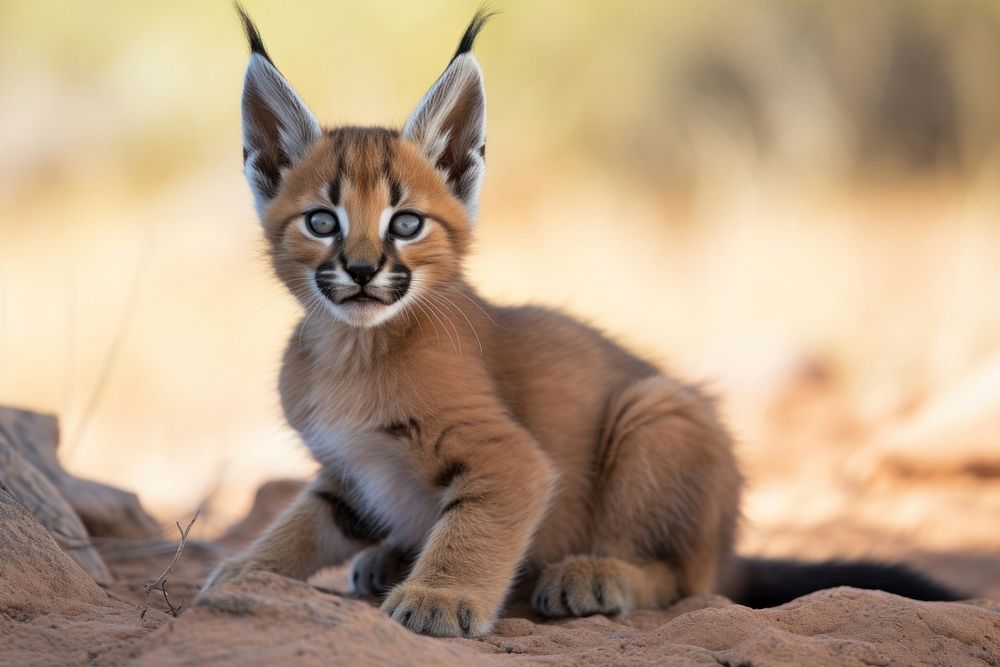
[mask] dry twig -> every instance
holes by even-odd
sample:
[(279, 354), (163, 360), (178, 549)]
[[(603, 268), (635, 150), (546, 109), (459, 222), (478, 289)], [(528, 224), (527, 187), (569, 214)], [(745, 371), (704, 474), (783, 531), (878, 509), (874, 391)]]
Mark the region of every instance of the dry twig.
[(139, 618), (144, 618), (148, 610), (151, 592), (158, 589), (162, 594), (170, 614), (176, 618), (183, 606), (174, 607), (170, 600), (166, 587), (167, 577), (171, 572), (186, 546), (188, 535), (200, 513), (200, 508), (195, 513), (186, 528), (182, 529), (179, 522), (175, 523), (180, 534), (180, 540), (176, 551), (169, 565), (158, 578), (144, 583), (145, 599)]

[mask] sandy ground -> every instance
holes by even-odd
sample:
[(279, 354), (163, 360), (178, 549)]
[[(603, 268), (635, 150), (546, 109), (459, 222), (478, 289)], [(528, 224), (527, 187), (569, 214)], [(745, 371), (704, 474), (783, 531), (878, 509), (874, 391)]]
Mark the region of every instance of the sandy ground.
[[(164, 612), (162, 600), (156, 598), (144, 619), (140, 615), (144, 579), (154, 578), (170, 559), (169, 553), (110, 561), (116, 583), (109, 592), (98, 587), (59, 548), (49, 535), (4, 488), (0, 488), (0, 582), (0, 634), (4, 639), (0, 665), (63, 665), (342, 664), (488, 664), (513, 662), (562, 665), (595, 664), (784, 665), (926, 665), (993, 664), (1000, 662), (1000, 603), (984, 600), (956, 603), (921, 603), (884, 593), (843, 588), (818, 592), (775, 609), (751, 610), (720, 597), (690, 598), (666, 610), (544, 623), (518, 610), (498, 622), (494, 633), (482, 639), (433, 639), (412, 634), (384, 617), (373, 603), (266, 573), (223, 585), (175, 618)], [(217, 554), (244, 541), (296, 490), (295, 482), (272, 484), (259, 495), (253, 514), (221, 541), (212, 544), (190, 543), (168, 585), (174, 603), (190, 601)], [(335, 583), (339, 573), (333, 572), (320, 579)]]
[[(892, 419), (867, 420), (821, 364), (804, 364), (771, 393), (752, 434), (741, 454), (749, 479), (745, 525), (741, 541), (742, 553), (807, 558), (872, 556), (907, 562), (970, 595), (963, 603), (922, 603), (880, 592), (841, 588), (818, 592), (778, 608), (754, 611), (719, 597), (687, 599), (667, 610), (544, 623), (524, 608), (512, 608), (487, 638), (444, 640), (415, 636), (383, 617), (374, 602), (347, 596), (343, 570), (329, 570), (305, 584), (266, 574), (222, 586), (195, 605), (191, 601), (215, 561), (249, 541), (299, 489), (300, 480), (275, 481), (260, 488), (251, 512), (216, 539), (192, 538), (167, 582), (171, 601), (183, 607), (175, 619), (156, 592), (145, 618), (140, 618), (145, 582), (157, 577), (168, 565), (177, 542), (172, 528), (159, 539), (96, 542), (113, 578), (107, 590), (97, 586), (7, 492), (0, 493), (0, 665), (199, 664), (486, 664), (515, 661), (544, 664), (704, 664), (917, 665), (1000, 664), (1000, 451), (993, 436), (1000, 432), (1000, 408), (994, 400), (1000, 362), (928, 398), (900, 405)], [(977, 399), (976, 387), (987, 387)]]

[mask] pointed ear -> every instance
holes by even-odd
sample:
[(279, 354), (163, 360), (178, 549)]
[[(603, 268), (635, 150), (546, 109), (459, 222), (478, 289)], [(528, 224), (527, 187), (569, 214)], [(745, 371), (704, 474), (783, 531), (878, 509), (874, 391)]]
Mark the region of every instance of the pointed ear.
[(426, 158), (444, 172), (454, 194), (465, 205), (471, 219), (475, 220), (478, 199), (485, 168), (486, 107), (482, 73), (471, 51), (475, 39), (490, 15), (480, 9), (469, 25), (450, 64), (426, 94), (405, 124), (402, 135), (420, 146)]
[(322, 131), (318, 122), (274, 65), (266, 51), (258, 31), (242, 7), (236, 6), (243, 22), (251, 52), (250, 60), (245, 75), (242, 108), (244, 172), (252, 190), (258, 214), (262, 219), (265, 207), (277, 193), (285, 170), (304, 156), (309, 146), (321, 137)]

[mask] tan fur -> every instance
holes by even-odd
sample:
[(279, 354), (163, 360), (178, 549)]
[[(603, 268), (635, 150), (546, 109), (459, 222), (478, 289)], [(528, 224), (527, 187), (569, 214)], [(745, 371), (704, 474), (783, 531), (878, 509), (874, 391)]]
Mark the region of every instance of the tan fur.
[[(712, 401), (696, 388), (674, 380), (581, 323), (543, 308), (500, 308), (484, 300), (463, 279), (462, 260), (468, 254), (473, 229), (465, 208), (417, 144), (381, 130), (350, 129), (328, 133), (288, 170), (263, 219), (275, 271), (308, 310), (286, 348), (280, 384), (284, 412), (323, 467), (319, 478), (250, 549), (221, 565), (205, 588), (257, 568), (304, 579), (324, 565), (344, 562), (367, 546), (353, 566), (357, 592), (386, 595), (381, 608), (408, 628), (429, 634), (478, 636), (488, 631), (516, 582), (530, 590), (533, 606), (544, 615), (588, 614), (668, 605), (681, 596), (711, 592), (733, 545), (741, 483), (728, 434), (718, 420)], [(426, 213), (429, 232), (420, 240), (387, 251), (413, 271), (413, 283), (398, 315), (375, 327), (356, 326), (334, 318), (316, 298), (310, 275), (332, 253), (374, 261), (383, 251), (378, 218), (389, 205), (392, 180), (402, 187), (400, 207)], [(315, 206), (334, 207), (324, 194), (335, 179), (350, 222), (350, 233), (332, 249), (301, 231), (302, 213)]]

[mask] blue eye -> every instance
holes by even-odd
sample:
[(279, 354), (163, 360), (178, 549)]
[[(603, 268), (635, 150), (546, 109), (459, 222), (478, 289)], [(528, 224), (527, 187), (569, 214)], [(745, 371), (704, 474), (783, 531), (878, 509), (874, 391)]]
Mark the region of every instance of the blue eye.
[(423, 217), (411, 212), (400, 212), (395, 215), (390, 222), (389, 231), (393, 236), (400, 238), (410, 238), (418, 234), (422, 228), (424, 223)]
[(328, 237), (340, 232), (340, 226), (339, 221), (335, 213), (327, 210), (316, 210), (307, 214), (306, 223), (308, 228), (311, 233), (318, 237)]

